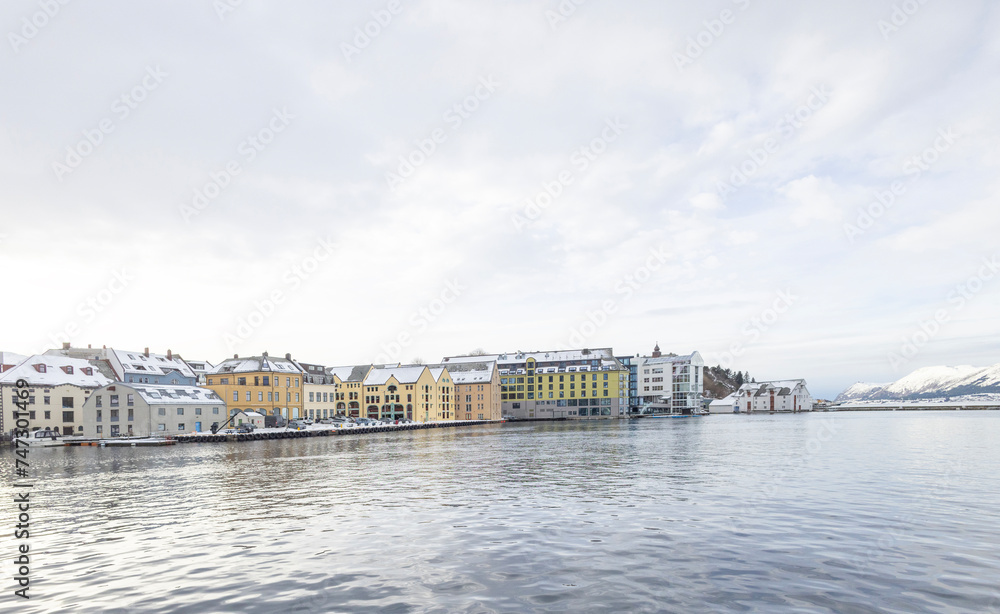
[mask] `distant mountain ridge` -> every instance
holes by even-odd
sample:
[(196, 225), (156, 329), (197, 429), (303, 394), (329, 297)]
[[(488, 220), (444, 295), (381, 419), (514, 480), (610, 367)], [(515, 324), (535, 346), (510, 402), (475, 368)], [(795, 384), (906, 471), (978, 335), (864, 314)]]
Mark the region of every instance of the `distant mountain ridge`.
[(989, 367), (959, 366), (938, 366), (921, 368), (892, 383), (882, 384), (856, 383), (837, 396), (836, 403), (848, 402), (887, 400), (921, 400), (951, 397), (958, 397), (988, 393), (1000, 393), (1000, 363)]

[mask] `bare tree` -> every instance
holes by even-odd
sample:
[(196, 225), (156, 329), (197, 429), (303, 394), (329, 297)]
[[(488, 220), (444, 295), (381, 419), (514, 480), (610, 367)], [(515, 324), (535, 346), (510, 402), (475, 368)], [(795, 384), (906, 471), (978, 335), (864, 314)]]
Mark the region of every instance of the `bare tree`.
[(419, 357), (416, 357), (411, 360), (411, 364), (416, 365), (424, 365), (425, 363), (424, 359), (423, 359)]
[(471, 351), (468, 355), (471, 356), (484, 356), (489, 354), (483, 349), (484, 348), (479, 347)]

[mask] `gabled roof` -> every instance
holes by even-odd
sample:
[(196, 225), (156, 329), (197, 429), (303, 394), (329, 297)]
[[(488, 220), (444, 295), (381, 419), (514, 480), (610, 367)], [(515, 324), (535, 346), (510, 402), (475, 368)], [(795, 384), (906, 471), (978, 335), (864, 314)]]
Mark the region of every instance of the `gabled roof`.
[(431, 367), (446, 367), (454, 384), (470, 384), (489, 383), (492, 379), (494, 372), (497, 368), (496, 362), (492, 361), (480, 361), (474, 362), (458, 362), (449, 364), (435, 365)]
[(152, 384), (124, 383), (119, 382), (112, 385), (117, 389), (133, 389), (147, 403), (153, 405), (198, 404), (206, 404), (211, 403), (224, 404), (223, 400), (213, 390), (196, 386), (184, 385)]
[(265, 356), (254, 356), (243, 358), (235, 358), (224, 360), (207, 373), (212, 374), (222, 375), (234, 373), (271, 372), (278, 373), (299, 374), (304, 373), (294, 360)]
[(143, 352), (138, 352), (112, 349), (110, 350), (121, 365), (123, 370), (123, 375), (168, 375), (175, 372), (184, 377), (195, 378), (196, 374), (187, 363), (176, 354), (167, 355), (151, 353), (147, 355)]
[(781, 380), (745, 383), (739, 388), (738, 392), (758, 396), (765, 394), (770, 394), (770, 390), (774, 390), (776, 395), (787, 396), (799, 385), (805, 387), (806, 383), (804, 379), (795, 379), (791, 380)]
[(423, 365), (415, 366), (374, 368), (368, 373), (364, 380), (364, 385), (382, 385), (386, 383), (390, 377), (394, 377), (399, 384), (409, 384), (416, 383), (423, 374), (429, 368)]
[(364, 381), (365, 377), (373, 367), (372, 365), (359, 365), (353, 366), (330, 367), (326, 369), (327, 373), (338, 378), (343, 382), (360, 382)]
[(31, 386), (53, 387), (59, 385), (70, 384), (86, 388), (96, 388), (115, 381), (114, 373), (105, 361), (79, 359), (53, 355), (40, 354), (27, 357), (16, 366), (0, 375), (0, 384), (14, 384), (19, 379), (24, 379)]

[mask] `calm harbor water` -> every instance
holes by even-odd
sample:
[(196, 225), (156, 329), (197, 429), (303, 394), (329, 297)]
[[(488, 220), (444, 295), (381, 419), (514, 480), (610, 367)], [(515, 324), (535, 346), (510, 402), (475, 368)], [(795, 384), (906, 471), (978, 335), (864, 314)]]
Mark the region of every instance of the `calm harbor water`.
[[(10, 599), (13, 509), (4, 505), (3, 554), (7, 591), (0, 600), (0, 611), (51, 612), (844, 612), (1000, 612), (1000, 412), (899, 412), (760, 416), (714, 416), (693, 419), (511, 425), (416, 431), (365, 436), (175, 446), (171, 448), (59, 448), (33, 451), (32, 600), (19, 604)], [(11, 501), (12, 453), (7, 450), (0, 474), (4, 501)]]

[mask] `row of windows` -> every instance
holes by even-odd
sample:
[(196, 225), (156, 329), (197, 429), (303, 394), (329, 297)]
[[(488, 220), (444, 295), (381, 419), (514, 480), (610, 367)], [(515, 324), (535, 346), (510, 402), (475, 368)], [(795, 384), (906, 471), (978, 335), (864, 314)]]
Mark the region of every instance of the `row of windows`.
[[(505, 377), (501, 379), (501, 384), (521, 384), (525, 383), (525, 377)], [(545, 380), (545, 376), (537, 376), (537, 383), (543, 383)], [(569, 381), (576, 381), (576, 374), (569, 374)], [(587, 381), (587, 374), (580, 374), (580, 381)], [(527, 379), (529, 384), (535, 383), (536, 378), (528, 377)], [(593, 372), (591, 379), (594, 381), (598, 380), (598, 374)], [(554, 382), (555, 375), (548, 375), (548, 382)], [(603, 380), (609, 381), (609, 373), (603, 373)], [(563, 374), (558, 376), (560, 382), (566, 381)]]
[[(253, 386), (272, 386), (281, 386), (280, 377), (276, 376), (253, 376)], [(237, 386), (248, 386), (248, 377), (237, 377), (235, 380)], [(219, 385), (230, 385), (230, 377), (221, 377), (219, 380)], [(285, 377), (285, 387), (292, 387), (292, 377)], [(294, 380), (294, 387), (299, 387), (299, 379), (297, 376)], [(213, 385), (213, 378), (207, 378), (207, 385)]]
[[(267, 402), (280, 402), (280, 392), (274, 391), (276, 392), (267, 391)], [(245, 391), (245, 399), (247, 403), (252, 401), (252, 391)], [(264, 391), (258, 391), (257, 396), (257, 402), (264, 402)], [(233, 402), (239, 402), (239, 391), (233, 391)], [(286, 402), (291, 403), (292, 393), (290, 392), (286, 392)], [(294, 393), (296, 403), (300, 402), (300, 393)]]
[[(116, 407), (120, 405), (120, 399), (119, 395), (109, 395), (109, 407)], [(96, 395), (95, 400), (95, 407), (103, 407), (103, 395)], [(134, 406), (134, 394), (129, 393), (126, 400), (128, 406)]]
[[(74, 397), (62, 397), (62, 408), (74, 408)], [(33, 395), (29, 395), (27, 399), (28, 404), (32, 405), (36, 403), (36, 397)], [(51, 405), (51, 396), (43, 396), (43, 405)], [(15, 394), (12, 395), (12, 402), (16, 404), (22, 400)]]
[[(610, 412), (611, 399), (571, 399), (569, 400), (564, 400), (543, 402), (539, 402), (538, 405), (554, 404), (558, 407), (584, 407), (588, 406), (597, 407), (607, 407)], [(521, 403), (512, 403), (512, 409), (521, 409)]]
[[(62, 411), (62, 422), (69, 423), (74, 422), (74, 411)], [(36, 411), (32, 410), (28, 410), (28, 416), (29, 420), (36, 420)], [(51, 411), (45, 410), (43, 413), (43, 419), (47, 420), (51, 419)]]
[[(536, 393), (532, 392), (512, 392), (501, 394), (501, 400), (528, 399), (534, 399)], [(569, 396), (573, 399), (576, 395), (576, 390), (569, 390)], [(587, 397), (587, 390), (580, 390), (580, 397)], [(565, 391), (558, 391), (558, 398), (565, 398)], [(548, 399), (556, 398), (554, 392), (548, 392)], [(544, 399), (544, 392), (538, 392), (538, 399)], [(610, 392), (606, 388), (603, 392), (603, 396), (608, 397)], [(593, 391), (593, 396), (597, 397), (597, 391)]]

